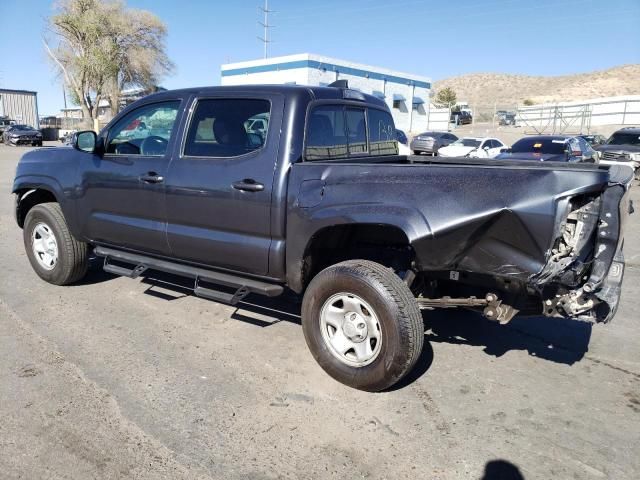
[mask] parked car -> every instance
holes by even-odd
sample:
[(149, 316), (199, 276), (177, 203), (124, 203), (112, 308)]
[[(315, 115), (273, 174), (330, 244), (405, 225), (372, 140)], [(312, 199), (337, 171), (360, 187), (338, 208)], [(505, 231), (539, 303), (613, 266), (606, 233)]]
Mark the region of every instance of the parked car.
[(464, 110), (459, 111), (452, 111), (450, 115), (450, 122), (458, 125), (471, 124), (473, 119), (471, 112)]
[(512, 147), (499, 154), (496, 158), (502, 160), (522, 160), (541, 161), (598, 163), (598, 155), (594, 149), (581, 137), (577, 137), (560, 135), (537, 135), (523, 138), (514, 143)]
[(429, 132), (424, 132), (414, 137), (411, 143), (410, 148), (413, 153), (417, 155), (424, 153), (435, 155), (437, 154), (440, 148), (447, 146), (459, 138), (455, 135), (447, 132), (443, 132), (427, 131)]
[(598, 145), (605, 144), (607, 140), (604, 136), (596, 134), (590, 134), (586, 135), (579, 135), (579, 137), (583, 139), (589, 143), (592, 147), (594, 147)]
[(440, 148), (438, 152), (438, 156), (449, 157), (461, 157), (484, 158), (493, 158), (500, 153), (502, 149), (506, 148), (505, 144), (499, 140), (494, 138), (485, 138), (465, 137), (455, 141), (448, 146)]
[(4, 142), (4, 138), (3, 134), (5, 130), (15, 123), (14, 121), (6, 117), (2, 117), (1, 119), (0, 117), (0, 142)]
[[(307, 345), (323, 369), (342, 383), (368, 391), (385, 390), (405, 376), (419, 359), (425, 335), (421, 309), (460, 307), (475, 308), (494, 321), (508, 322), (516, 313), (606, 322), (615, 315), (623, 276), (623, 225), (628, 208), (627, 189), (618, 177), (623, 170), (589, 165), (500, 164), (480, 159), (448, 159), (398, 156), (394, 122), (387, 104), (379, 98), (346, 88), (281, 85), (247, 85), (166, 91), (150, 95), (126, 107), (99, 134), (84, 130), (73, 136), (73, 146), (31, 150), (19, 161), (12, 189), (17, 225), (22, 228), (26, 254), (37, 275), (51, 284), (64, 285), (79, 281), (87, 273), (89, 253), (102, 258), (105, 271), (132, 278), (157, 270), (192, 278), (194, 295), (236, 305), (249, 293), (276, 297), (288, 289), (302, 295), (301, 322)], [(244, 121), (260, 113), (270, 113), (265, 143), (259, 146), (251, 142)], [(145, 120), (149, 129), (133, 138), (125, 127)], [(151, 135), (151, 131), (167, 131), (167, 136)]]
[(28, 125), (20, 124), (11, 125), (3, 131), (3, 140), (6, 145), (25, 145), (42, 146), (42, 134), (36, 129)]
[(401, 155), (410, 155), (411, 151), (409, 148), (409, 142), (405, 132), (397, 128), (395, 131), (398, 144), (398, 153)]
[(516, 123), (516, 114), (507, 112), (503, 115), (499, 117), (499, 125), (504, 126), (514, 126)]
[(640, 127), (627, 127), (614, 132), (605, 144), (597, 146), (596, 149), (600, 154), (600, 163), (612, 165), (616, 164), (629, 166), (634, 169), (636, 173), (640, 171)]

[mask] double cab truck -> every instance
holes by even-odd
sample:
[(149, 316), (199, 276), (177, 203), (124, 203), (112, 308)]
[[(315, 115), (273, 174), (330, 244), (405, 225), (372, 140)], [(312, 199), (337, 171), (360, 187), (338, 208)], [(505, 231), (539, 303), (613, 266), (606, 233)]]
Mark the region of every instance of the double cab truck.
[[(195, 295), (235, 305), (249, 294), (276, 296), (291, 290), (302, 298), (301, 317), (306, 344), (321, 367), (341, 383), (368, 391), (386, 390), (406, 375), (418, 360), (424, 341), (423, 309), (459, 307), (478, 310), (491, 320), (507, 323), (515, 314), (574, 318), (607, 323), (616, 313), (623, 274), (623, 226), (629, 210), (627, 190), (629, 169), (595, 165), (399, 155), (392, 114), (383, 101), (339, 83), (328, 87), (277, 85), (196, 88), (156, 93), (128, 106), (100, 132), (75, 132), (70, 146), (29, 151), (20, 160), (13, 186), (17, 224), (23, 229), (25, 251), (35, 272), (46, 281), (59, 286), (79, 281), (87, 272), (90, 257), (102, 258), (104, 271), (134, 278), (154, 270), (191, 278)], [(260, 132), (252, 127), (261, 119)]]

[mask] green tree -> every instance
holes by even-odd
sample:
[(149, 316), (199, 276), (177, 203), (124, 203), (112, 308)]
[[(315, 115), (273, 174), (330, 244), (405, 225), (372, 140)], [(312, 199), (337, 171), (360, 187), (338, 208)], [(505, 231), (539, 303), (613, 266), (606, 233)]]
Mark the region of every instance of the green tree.
[(457, 96), (454, 90), (449, 87), (445, 87), (437, 92), (435, 99), (435, 104), (439, 107), (450, 107), (454, 105), (457, 101)]
[(57, 11), (49, 20), (50, 40), (44, 39), (45, 49), (60, 72), (72, 98), (80, 104), (85, 121), (94, 121), (98, 115), (98, 107), (101, 100), (108, 99), (114, 115), (119, 109), (120, 93), (124, 88), (138, 86), (148, 89), (155, 85), (161, 77), (171, 72), (173, 66), (165, 52), (166, 27), (155, 15), (145, 11), (129, 9), (119, 0), (62, 0)]
[(531, 106), (535, 104), (536, 103), (532, 100), (530, 99), (526, 99), (523, 101), (523, 105), (526, 106)]

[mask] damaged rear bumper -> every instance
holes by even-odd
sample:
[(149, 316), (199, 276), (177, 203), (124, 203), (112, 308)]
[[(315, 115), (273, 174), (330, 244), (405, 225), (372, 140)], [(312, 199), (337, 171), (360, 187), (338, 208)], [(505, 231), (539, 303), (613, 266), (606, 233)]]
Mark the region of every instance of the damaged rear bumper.
[(562, 235), (553, 250), (549, 260), (542, 271), (531, 279), (533, 284), (543, 293), (543, 313), (548, 316), (567, 317), (594, 322), (610, 322), (617, 311), (621, 293), (621, 286), (624, 273), (623, 234), (626, 220), (632, 209), (628, 196), (629, 183), (625, 178), (622, 182), (610, 183), (607, 189), (599, 196), (571, 211), (562, 225)]

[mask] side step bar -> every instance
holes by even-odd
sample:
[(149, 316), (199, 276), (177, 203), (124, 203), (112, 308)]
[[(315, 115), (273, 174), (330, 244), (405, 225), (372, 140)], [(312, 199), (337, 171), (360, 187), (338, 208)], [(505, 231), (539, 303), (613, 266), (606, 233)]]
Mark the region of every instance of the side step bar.
[[(104, 270), (110, 273), (135, 279), (148, 269), (151, 269), (194, 279), (194, 294), (201, 297), (234, 305), (251, 293), (272, 297), (282, 294), (284, 290), (283, 286), (227, 273), (215, 271), (123, 251), (105, 247), (99, 246), (94, 249), (94, 255), (104, 257)], [(235, 293), (229, 293), (200, 286), (200, 281), (206, 282), (236, 289)], [(110, 260), (131, 264), (133, 268), (128, 268), (111, 264)]]

